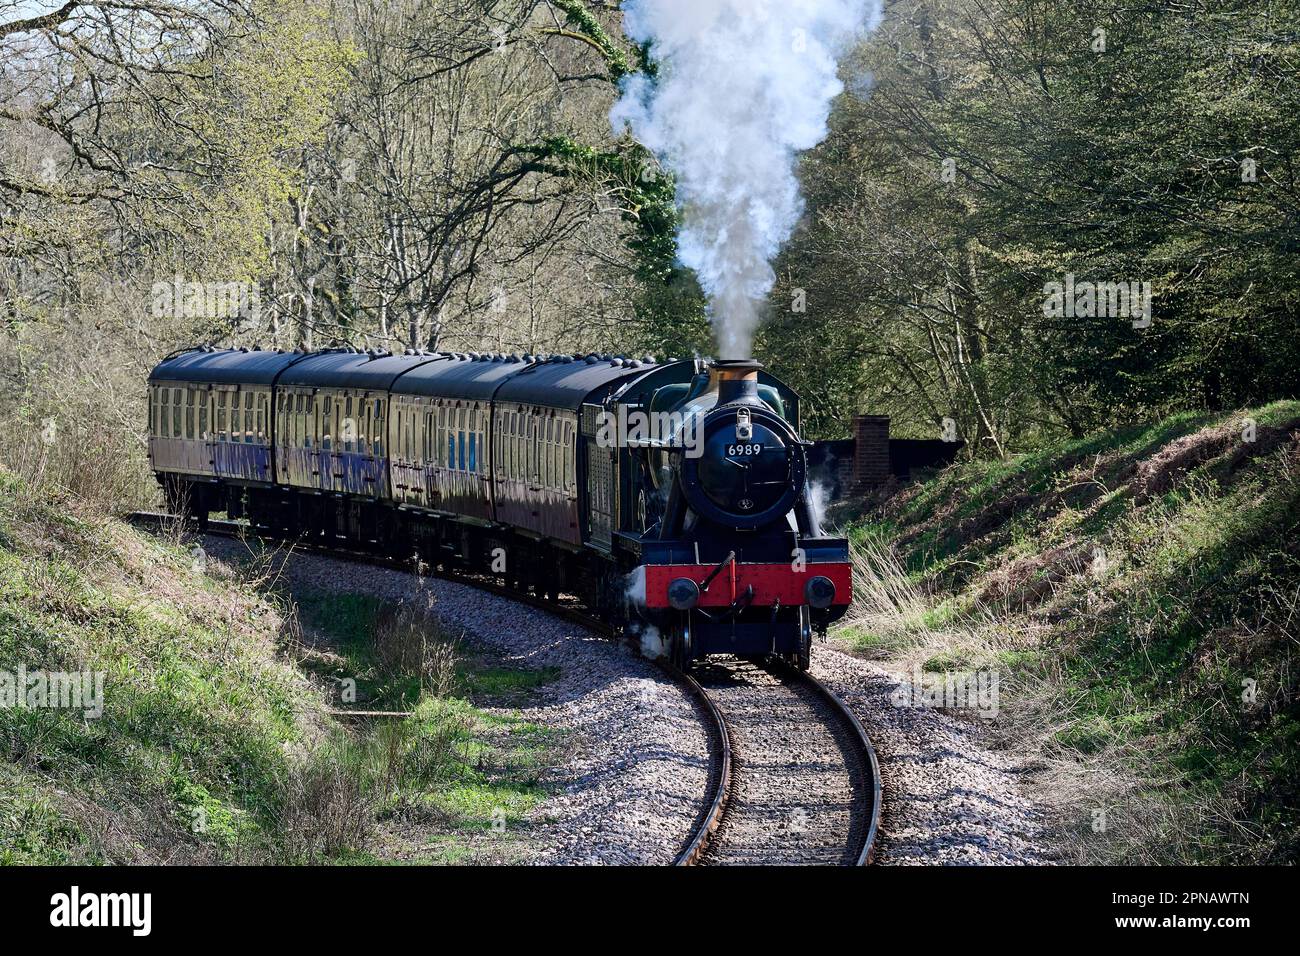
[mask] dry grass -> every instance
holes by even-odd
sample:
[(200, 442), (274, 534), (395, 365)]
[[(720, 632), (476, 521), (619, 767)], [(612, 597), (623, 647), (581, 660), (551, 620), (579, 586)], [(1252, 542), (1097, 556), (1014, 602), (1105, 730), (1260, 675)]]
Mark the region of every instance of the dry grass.
[(987, 606), (978, 604), (967, 606), (959, 613), (947, 607), (911, 579), (894, 548), (877, 538), (867, 537), (852, 544), (854, 600), (842, 626), (859, 635), (874, 655), (896, 671), (911, 673), (924, 668), (928, 662), (942, 660), (970, 667), (986, 666), (999, 652), (1019, 648), (1033, 640), (1024, 628), (1012, 629)]
[(1027, 781), (1033, 796), (1053, 821), (1056, 847), (1064, 863), (1103, 865), (1119, 859), (1134, 865), (1187, 864), (1199, 861), (1206, 848), (1198, 834), (1229, 829), (1243, 842), (1254, 836), (1248, 825), (1235, 818), (1229, 799), (1190, 794), (1179, 778), (1156, 780), (1143, 771), (1158, 740), (1110, 740), (1093, 754), (1060, 743), (1089, 715), (1056, 656), (1036, 655), (1032, 666), (1001, 666), (1007, 655), (1038, 648), (1050, 632), (1046, 626), (1028, 621), (1010, 607), (971, 602), (958, 614), (944, 613), (941, 604), (910, 578), (894, 548), (876, 539), (867, 538), (853, 546), (855, 599), (844, 624), (850, 633), (870, 635), (870, 655), (902, 680), (924, 670), (993, 669), (998, 675), (1002, 713), (997, 721), (979, 721), (979, 729), (1031, 771)]
[(459, 657), (456, 642), (445, 635), (441, 626), (427, 607), (409, 601), (382, 611), (375, 625), (373, 652), (380, 671), (388, 676), (417, 675), (424, 691), (438, 697), (447, 697), (455, 687)]
[(284, 787), (278, 828), (284, 853), (291, 860), (309, 862), (363, 849), (367, 846), (374, 830), (375, 804), (364, 776), (347, 746), (336, 742), (320, 747), (301, 765), (293, 770)]

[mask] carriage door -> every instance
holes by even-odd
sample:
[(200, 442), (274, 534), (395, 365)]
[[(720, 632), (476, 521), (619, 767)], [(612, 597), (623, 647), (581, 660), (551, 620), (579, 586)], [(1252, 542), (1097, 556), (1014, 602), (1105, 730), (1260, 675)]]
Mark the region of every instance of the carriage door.
[(614, 521), (614, 490), (616, 486), (616, 447), (603, 447), (597, 439), (604, 408), (597, 405), (584, 405), (582, 411), (582, 424), (579, 460), (585, 459), (586, 520), (590, 542), (604, 551), (611, 550)]

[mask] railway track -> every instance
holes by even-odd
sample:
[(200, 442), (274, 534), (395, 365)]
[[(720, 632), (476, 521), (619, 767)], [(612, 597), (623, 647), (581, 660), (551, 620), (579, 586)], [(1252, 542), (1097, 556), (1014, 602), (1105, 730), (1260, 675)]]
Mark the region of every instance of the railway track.
[[(674, 865), (779, 864), (866, 865), (872, 860), (881, 807), (880, 775), (875, 751), (861, 723), (844, 702), (813, 676), (775, 663), (760, 665), (739, 660), (701, 665), (695, 676), (660, 663), (663, 670), (687, 690), (709, 735), (710, 783), (693, 829), (675, 857)], [(547, 611), (611, 638), (619, 636), (609, 624), (591, 616), (579, 601), (565, 595), (555, 601), (508, 589), (488, 575), (429, 568), (421, 572), (463, 584)], [(408, 563), (330, 542), (294, 541), (294, 548), (409, 571)], [(186, 530), (225, 537), (268, 536), (239, 522), (210, 520), (203, 529), (190, 522)], [(136, 511), (127, 520), (141, 527), (162, 528), (180, 521), (175, 515)]]
[(698, 666), (698, 680), (726, 717), (735, 741), (734, 785), (728, 813), (700, 862), (706, 865), (863, 865), (871, 861), (880, 804), (879, 773), (874, 751), (859, 722), (843, 702), (814, 677), (777, 663), (759, 663), (725, 658)]

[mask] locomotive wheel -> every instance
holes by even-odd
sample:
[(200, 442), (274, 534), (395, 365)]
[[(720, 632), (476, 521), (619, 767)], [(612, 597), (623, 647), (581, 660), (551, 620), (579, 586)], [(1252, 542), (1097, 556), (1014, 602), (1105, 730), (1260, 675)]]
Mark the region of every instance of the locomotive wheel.
[(690, 613), (686, 612), (679, 615), (674, 625), (670, 640), (670, 660), (673, 666), (682, 671), (686, 671), (691, 667), (694, 657), (693, 637), (690, 622)]
[(810, 669), (812, 636), (811, 615), (808, 607), (800, 607), (800, 630), (798, 643), (793, 662), (798, 669), (805, 672)]

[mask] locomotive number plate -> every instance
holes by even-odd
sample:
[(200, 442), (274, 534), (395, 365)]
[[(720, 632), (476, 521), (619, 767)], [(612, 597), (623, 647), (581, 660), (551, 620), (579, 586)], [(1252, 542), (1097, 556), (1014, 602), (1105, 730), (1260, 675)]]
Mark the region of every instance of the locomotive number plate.
[(730, 457), (752, 457), (760, 455), (764, 446), (760, 443), (739, 443), (727, 445), (727, 455)]

